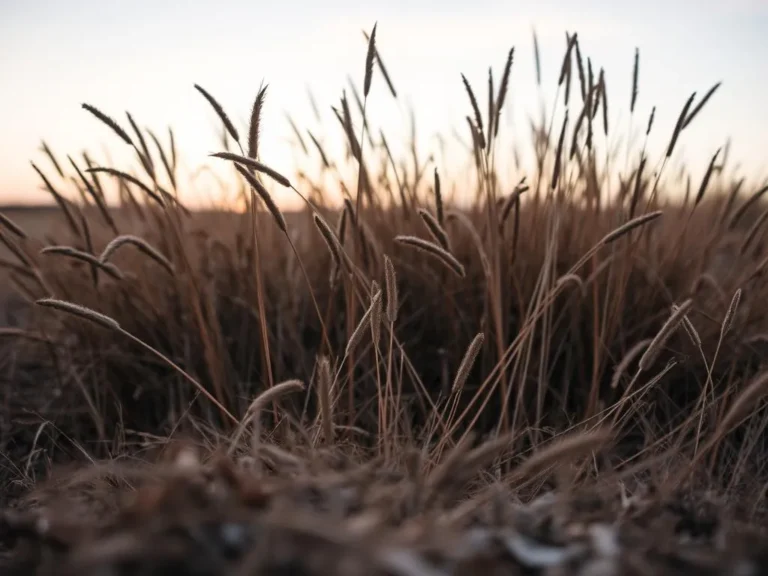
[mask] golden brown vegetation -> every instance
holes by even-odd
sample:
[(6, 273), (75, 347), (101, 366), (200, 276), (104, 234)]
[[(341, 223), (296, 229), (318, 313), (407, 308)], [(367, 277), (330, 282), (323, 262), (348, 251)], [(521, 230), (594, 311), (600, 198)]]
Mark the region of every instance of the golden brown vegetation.
[[(566, 117), (559, 129), (546, 120), (531, 127), (537, 169), (508, 190), (498, 167), (511, 152), (499, 144), (499, 126), (511, 80), (514, 50), (509, 51), (497, 93), (490, 75), (485, 118), (474, 88), (463, 74), (475, 183), (468, 209), (452, 204), (431, 161), (397, 162), (385, 138), (367, 134), (370, 88), (380, 70), (393, 98), (398, 97), (375, 44), (375, 28), (368, 38), (360, 116), (356, 119), (345, 96), (336, 112), (348, 146), (347, 159), (330, 159), (317, 136), (309, 133), (324, 181), (336, 180), (345, 195), (341, 210), (323, 196), (323, 185), (300, 173), (293, 181), (268, 165), (268, 147), (259, 130), (266, 87), (256, 97), (248, 128), (247, 152), (222, 104), (196, 84), (225, 127), (225, 147), (214, 157), (228, 161), (243, 187), (244, 212), (194, 213), (185, 208), (178, 195), (177, 155), (172, 132), (166, 146), (151, 132), (165, 176), (129, 114), (135, 138), (94, 106), (83, 106), (135, 150), (142, 171), (132, 173), (89, 160), (71, 179), (44, 144), (58, 179), (34, 165), (64, 214), (66, 226), (49, 231), (45, 243), (6, 215), (0, 215), (0, 239), (10, 252), (0, 263), (28, 306), (23, 325), (1, 330), (4, 379), (0, 400), (0, 447), (8, 462), (0, 475), (9, 495), (27, 494), (17, 510), (0, 517), (0, 538), (27, 573), (149, 574), (164, 569), (186, 574), (272, 573), (290, 566), (307, 573), (382, 574), (469, 574), (484, 570), (553, 574), (731, 573), (737, 564), (750, 574), (764, 565), (735, 521), (759, 518), (765, 507), (766, 378), (762, 365), (768, 339), (764, 187), (752, 192), (730, 170), (727, 154), (715, 153), (692, 199), (689, 173), (669, 174), (669, 158), (718, 85), (697, 101), (693, 94), (664, 138), (668, 145), (657, 170), (649, 171), (645, 144), (624, 167), (594, 136), (597, 114), (608, 147), (608, 94), (604, 72), (585, 65), (576, 34), (570, 35), (559, 76), (556, 108)], [(269, 193), (273, 182), (300, 194), (305, 208), (284, 215)], [(738, 510), (685, 499), (703, 484), (740, 503)], [(36, 489), (57, 465), (74, 462), (91, 466)], [(104, 174), (120, 187), (120, 207), (106, 208)], [(636, 54), (630, 110), (637, 111), (639, 58)], [(343, 162), (356, 169), (350, 182), (341, 175)], [(83, 509), (74, 504), (71, 494), (94, 501)], [(218, 537), (203, 534), (205, 522), (216, 524)], [(645, 131), (646, 142), (655, 126), (653, 107)], [(554, 488), (524, 508), (515, 505)], [(686, 196), (674, 195), (687, 178)], [(581, 91), (570, 94), (574, 75)], [(666, 551), (671, 536), (680, 548)]]

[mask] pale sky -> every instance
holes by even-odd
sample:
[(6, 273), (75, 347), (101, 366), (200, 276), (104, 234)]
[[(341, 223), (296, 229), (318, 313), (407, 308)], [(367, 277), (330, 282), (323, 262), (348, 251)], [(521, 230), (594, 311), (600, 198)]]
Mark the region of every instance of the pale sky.
[[(54, 172), (38, 149), (41, 140), (47, 140), (62, 162), (87, 148), (99, 162), (105, 162), (104, 144), (118, 168), (132, 167), (136, 161), (123, 144), (79, 106), (86, 101), (128, 126), (124, 111), (165, 138), (168, 124), (173, 125), (184, 161), (193, 168), (209, 161), (206, 154), (219, 150), (218, 124), (193, 84), (199, 83), (220, 101), (244, 132), (251, 103), (262, 81), (269, 84), (262, 134), (261, 158), (278, 169), (291, 174), (298, 157), (284, 112), (290, 112), (299, 124), (338, 142), (339, 128), (331, 113), (350, 77), (361, 86), (366, 48), (362, 32), (378, 22), (378, 48), (404, 103), (398, 109), (379, 74), (375, 76), (367, 113), (373, 127), (384, 127), (389, 139), (399, 150), (407, 133), (407, 102), (415, 109), (420, 140), (425, 149), (435, 150), (434, 133), (450, 136), (455, 127), (466, 138), (465, 116), (469, 110), (460, 75), (464, 72), (485, 103), (488, 66), (493, 66), (497, 84), (509, 47), (517, 47), (505, 126), (526, 138), (527, 115), (538, 113), (531, 30), (535, 27), (539, 38), (547, 106), (551, 105), (567, 32), (578, 32), (583, 53), (606, 71), (612, 125), (626, 134), (629, 118), (629, 98), (635, 46), (641, 50), (640, 89), (635, 121), (636, 129), (644, 125), (652, 105), (658, 106), (657, 123), (650, 145), (657, 158), (666, 145), (682, 105), (694, 89), (702, 96), (717, 80), (724, 85), (680, 141), (680, 153), (701, 171), (715, 150), (732, 137), (732, 152), (746, 176), (763, 176), (768, 145), (768, 0), (648, 0), (642, 3), (619, 0), (476, 0), (393, 0), (374, 2), (343, 0), (268, 2), (261, 0), (182, 1), (144, 0), (0, 0), (0, 202), (48, 201), (28, 161), (34, 160), (50, 174)], [(319, 127), (308, 102), (307, 87), (311, 88), (324, 118)]]

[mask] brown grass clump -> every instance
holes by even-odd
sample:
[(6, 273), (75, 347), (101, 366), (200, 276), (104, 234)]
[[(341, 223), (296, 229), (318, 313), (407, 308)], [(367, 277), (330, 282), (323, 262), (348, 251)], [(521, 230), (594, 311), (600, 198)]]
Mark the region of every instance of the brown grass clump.
[[(57, 215), (4, 211), (0, 216), (1, 267), (8, 280), (6, 326), (0, 327), (0, 447), (6, 463), (0, 470), (5, 493), (0, 520), (0, 568), (11, 574), (391, 574), (756, 574), (765, 569), (766, 470), (765, 362), (768, 328), (764, 183), (748, 180), (717, 149), (697, 189), (684, 162), (673, 171), (686, 129), (718, 90), (687, 100), (655, 169), (646, 146), (656, 113), (642, 110), (635, 53), (629, 127), (641, 113), (645, 139), (637, 151), (631, 138), (616, 138), (605, 74), (569, 32), (553, 107), (531, 126), (532, 171), (513, 161), (499, 119), (510, 88), (514, 49), (509, 50), (498, 88), (490, 70), (487, 95), (476, 92), (462, 73), (471, 148), (455, 182), (450, 168), (420, 155), (415, 133), (406, 159), (393, 156), (384, 127), (375, 127), (375, 91), (398, 97), (381, 60), (375, 26), (370, 33), (357, 109), (343, 96), (335, 110), (348, 155), (330, 156), (321, 131), (303, 134), (291, 119), (298, 154), (318, 168), (288, 175), (261, 162), (271, 137), (260, 132), (266, 87), (259, 89), (249, 116), (247, 152), (239, 142), (239, 128), (210, 94), (195, 84), (224, 125), (223, 148), (210, 162), (228, 167), (241, 194), (239, 210), (192, 211), (185, 209), (174, 132), (166, 145), (127, 115), (135, 136), (93, 106), (83, 106), (137, 152), (137, 170), (99, 166), (88, 154), (66, 171), (46, 144), (42, 150), (53, 177), (33, 164), (59, 207)], [(305, 201), (296, 212), (282, 212), (267, 188), (271, 180)], [(376, 61), (387, 86), (371, 83)], [(535, 46), (537, 85), (546, 82)], [(118, 203), (107, 206), (107, 186), (116, 188)], [(477, 97), (487, 97), (487, 119)]]

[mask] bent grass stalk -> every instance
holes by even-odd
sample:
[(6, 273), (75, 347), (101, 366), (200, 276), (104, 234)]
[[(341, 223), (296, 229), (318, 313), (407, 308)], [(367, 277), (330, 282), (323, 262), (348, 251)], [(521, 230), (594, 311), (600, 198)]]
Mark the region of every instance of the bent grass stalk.
[(230, 457), (234, 452), (247, 425), (249, 418), (257, 419), (268, 404), (282, 397), (295, 392), (299, 392), (305, 389), (304, 383), (300, 380), (294, 379), (279, 383), (265, 390), (255, 398), (248, 408), (233, 435), (227, 453)]
[(237, 424), (238, 420), (200, 383), (166, 356), (151, 346), (122, 328), (117, 321), (110, 317), (86, 307), (69, 302), (50, 298), (37, 300), (36, 305), (57, 310), (93, 323), (123, 335), (160, 359), (177, 372), (189, 382), (204, 396), (213, 404), (232, 422)]
[(438, 245), (423, 239), (412, 236), (400, 235), (395, 237), (395, 241), (399, 243), (414, 247), (432, 256), (441, 262), (462, 279), (466, 276), (464, 266), (449, 252)]

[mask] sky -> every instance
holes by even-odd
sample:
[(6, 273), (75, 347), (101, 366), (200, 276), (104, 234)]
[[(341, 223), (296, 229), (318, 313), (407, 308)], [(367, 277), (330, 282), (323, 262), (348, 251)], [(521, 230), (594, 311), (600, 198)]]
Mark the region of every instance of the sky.
[[(528, 115), (537, 115), (540, 95), (536, 90), (532, 35), (535, 27), (541, 49), (544, 102), (551, 107), (567, 32), (578, 32), (582, 53), (606, 71), (611, 125), (626, 135), (630, 125), (629, 107), (635, 47), (640, 49), (640, 86), (633, 130), (643, 130), (652, 106), (657, 105), (656, 127), (649, 143), (651, 153), (662, 154), (685, 100), (694, 91), (701, 95), (719, 80), (724, 84), (680, 140), (679, 152), (694, 170), (703, 172), (714, 151), (731, 138), (731, 153), (745, 176), (764, 176), (768, 146), (768, 74), (768, 0), (648, 0), (644, 2), (581, 0), (482, 0), (294, 1), (222, 0), (216, 2), (153, 0), (0, 0), (0, 203), (49, 201), (29, 161), (53, 173), (38, 147), (44, 139), (63, 163), (87, 150), (99, 161), (124, 169), (137, 165), (129, 149), (79, 106), (86, 101), (128, 126), (125, 111), (167, 140), (167, 126), (173, 126), (181, 155), (190, 170), (215, 163), (207, 155), (220, 149), (219, 124), (193, 84), (199, 83), (216, 97), (245, 133), (250, 106), (262, 82), (269, 85), (262, 125), (261, 160), (289, 174), (302, 162), (285, 115), (288, 111), (298, 125), (340, 145), (338, 125), (330, 112), (350, 80), (362, 86), (366, 45), (362, 32), (377, 23), (377, 46), (401, 97), (393, 101), (380, 75), (375, 76), (366, 112), (373, 129), (383, 128), (397, 154), (407, 142), (409, 106), (415, 111), (419, 140), (425, 151), (435, 150), (437, 132), (449, 137), (455, 128), (465, 137), (468, 101), (460, 79), (463, 72), (484, 102), (489, 65), (498, 81), (510, 46), (516, 50), (504, 130), (525, 141)], [(219, 202), (215, 186), (204, 185), (204, 177), (195, 181), (193, 204)], [(314, 117), (307, 90), (311, 90), (321, 112), (321, 123)], [(288, 191), (277, 199), (290, 202)], [(448, 173), (451, 165), (437, 166)], [(508, 147), (501, 156), (512, 157)]]

